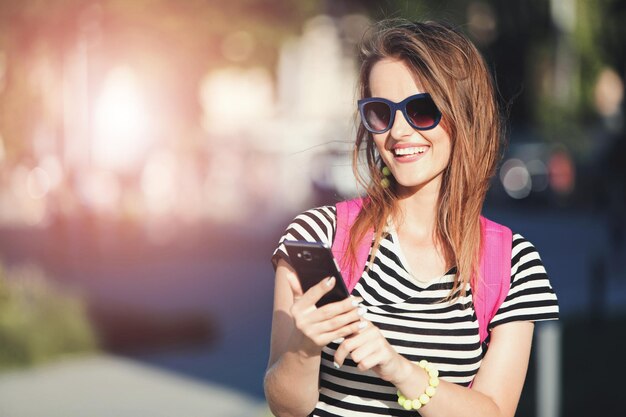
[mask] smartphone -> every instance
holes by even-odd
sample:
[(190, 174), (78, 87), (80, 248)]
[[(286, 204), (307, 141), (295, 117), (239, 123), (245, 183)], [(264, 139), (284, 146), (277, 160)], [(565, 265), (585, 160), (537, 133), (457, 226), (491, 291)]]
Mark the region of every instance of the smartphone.
[(333, 256), (331, 249), (323, 243), (319, 242), (293, 241), (287, 240), (284, 243), (292, 265), (295, 270), (301, 285), (303, 292), (305, 292), (322, 280), (330, 276), (334, 276), (336, 281), (332, 290), (324, 295), (316, 304), (317, 308), (329, 303), (343, 300), (350, 295), (343, 280), (336, 261)]

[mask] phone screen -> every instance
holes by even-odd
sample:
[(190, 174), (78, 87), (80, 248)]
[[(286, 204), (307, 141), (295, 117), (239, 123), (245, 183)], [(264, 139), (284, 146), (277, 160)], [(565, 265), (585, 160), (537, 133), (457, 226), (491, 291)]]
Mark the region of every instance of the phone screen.
[(342, 300), (349, 296), (348, 292), (336, 262), (329, 247), (320, 242), (286, 241), (284, 243), (292, 265), (296, 272), (304, 293), (323, 279), (333, 275), (336, 279), (335, 285), (331, 291), (323, 296), (316, 305), (319, 307), (329, 303)]

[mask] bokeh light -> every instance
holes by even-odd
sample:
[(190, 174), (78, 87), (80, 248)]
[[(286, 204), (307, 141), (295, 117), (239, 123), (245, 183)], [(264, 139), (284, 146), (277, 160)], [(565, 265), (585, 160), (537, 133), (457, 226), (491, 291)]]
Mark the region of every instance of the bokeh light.
[(532, 181), (531, 176), (525, 164), (520, 159), (509, 159), (503, 163), (500, 172), (500, 178), (505, 190), (510, 197), (517, 199), (522, 199), (528, 196), (532, 189)]
[(26, 181), (26, 186), (28, 194), (31, 198), (36, 199), (43, 199), (50, 190), (51, 186), (51, 181), (48, 173), (42, 168), (38, 166), (34, 168), (28, 173)]
[(621, 77), (617, 74), (615, 70), (611, 68), (603, 68), (599, 75), (595, 86), (594, 97), (594, 101), (596, 108), (601, 115), (605, 117), (609, 117), (618, 114), (621, 105), (623, 101), (624, 93), (624, 83)]
[(152, 142), (149, 127), (153, 123), (148, 114), (147, 107), (135, 74), (129, 67), (115, 67), (107, 76), (103, 84), (102, 91), (95, 105), (94, 140), (92, 154), (96, 164), (105, 168), (127, 169), (137, 165)]

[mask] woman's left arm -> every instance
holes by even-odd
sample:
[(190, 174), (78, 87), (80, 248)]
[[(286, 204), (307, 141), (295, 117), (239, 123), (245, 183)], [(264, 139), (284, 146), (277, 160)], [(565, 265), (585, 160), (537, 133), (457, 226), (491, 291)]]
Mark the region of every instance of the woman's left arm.
[[(514, 417), (527, 372), (534, 326), (532, 322), (517, 321), (499, 325), (492, 330), (489, 348), (482, 362), (471, 389), (441, 379), (435, 395), (427, 405), (420, 409), (420, 414), (424, 417), (473, 417)], [(368, 322), (369, 326), (358, 334), (346, 339), (337, 350), (335, 360), (341, 365), (349, 353), (362, 371), (372, 369), (384, 379), (392, 383), (408, 398), (418, 398), (428, 386), (428, 374), (416, 364), (398, 354), (374, 325)]]
[(471, 391), (475, 391), (483, 394), (493, 401), (499, 409), (498, 416), (514, 416), (527, 373), (534, 327), (534, 323), (526, 321), (516, 321), (497, 326), (491, 330), (491, 341), (478, 373), (475, 378)]
[(471, 389), (466, 388), (449, 382), (441, 381), (437, 393), (430, 403), (420, 411), (422, 416), (453, 417), (451, 416), (514, 417), (526, 376), (529, 360), (534, 326), (533, 322), (511, 322), (496, 327), (492, 330), (490, 344)]

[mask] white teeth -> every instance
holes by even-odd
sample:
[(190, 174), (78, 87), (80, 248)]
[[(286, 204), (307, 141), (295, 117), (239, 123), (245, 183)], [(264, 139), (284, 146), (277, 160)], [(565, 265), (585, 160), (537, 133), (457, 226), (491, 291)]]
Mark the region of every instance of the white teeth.
[(427, 151), (427, 147), (410, 147), (406, 148), (398, 148), (394, 149), (394, 152), (396, 156), (401, 156), (417, 154), (422, 154)]

